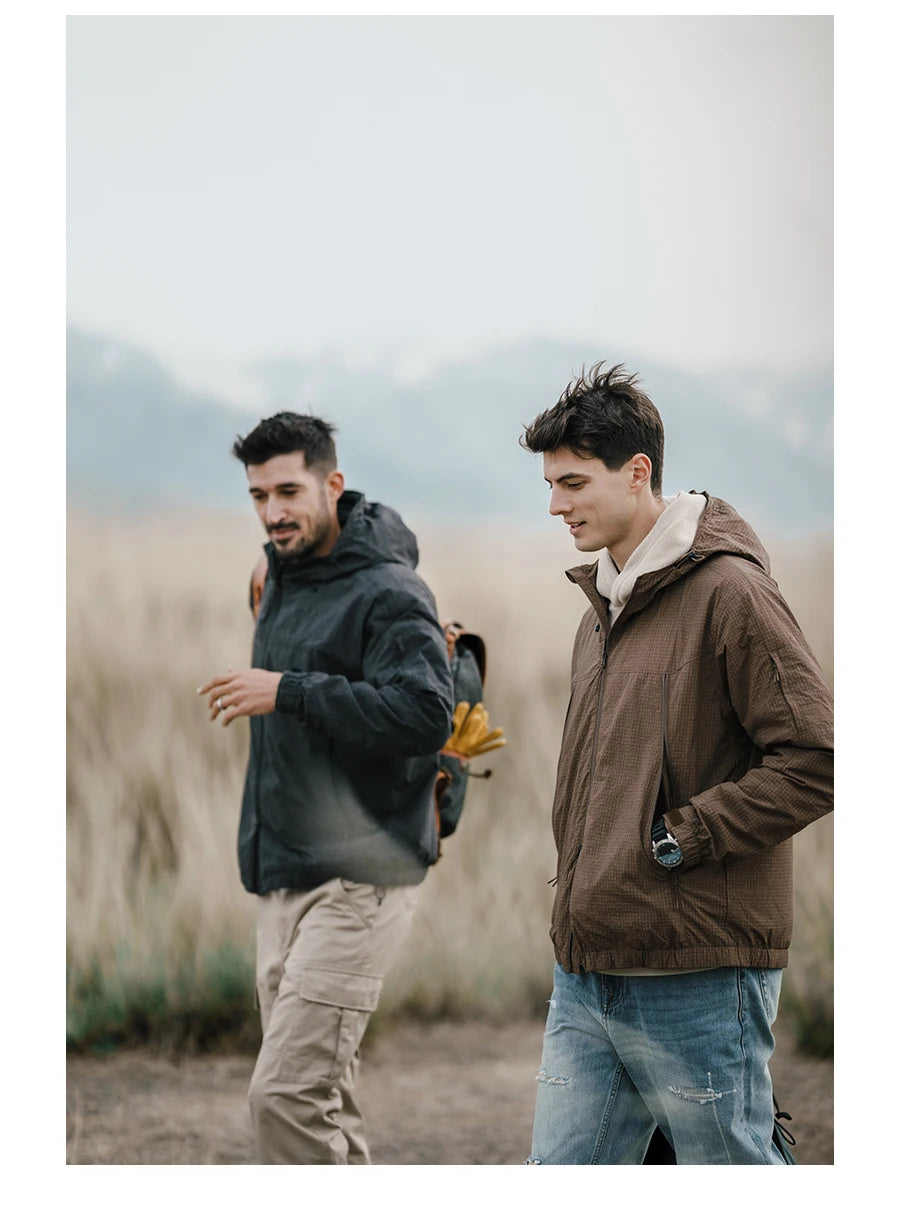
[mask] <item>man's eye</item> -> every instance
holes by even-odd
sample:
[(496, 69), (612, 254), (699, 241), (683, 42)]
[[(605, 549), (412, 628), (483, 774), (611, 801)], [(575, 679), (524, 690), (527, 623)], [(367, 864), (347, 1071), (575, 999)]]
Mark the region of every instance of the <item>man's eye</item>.
[(577, 483), (568, 483), (566, 486), (567, 489), (572, 490), (578, 490), (582, 488), (585, 482), (579, 482)]

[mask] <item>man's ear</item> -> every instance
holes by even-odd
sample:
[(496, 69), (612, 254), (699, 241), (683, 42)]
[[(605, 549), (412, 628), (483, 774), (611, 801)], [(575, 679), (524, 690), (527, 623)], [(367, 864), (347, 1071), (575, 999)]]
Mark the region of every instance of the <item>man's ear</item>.
[(334, 470), (326, 476), (324, 483), (328, 494), (329, 502), (336, 504), (343, 492), (345, 487), (345, 478), (343, 473), (338, 470)]
[(652, 475), (652, 462), (646, 454), (638, 453), (629, 461), (630, 471), (630, 488), (636, 492), (649, 483)]

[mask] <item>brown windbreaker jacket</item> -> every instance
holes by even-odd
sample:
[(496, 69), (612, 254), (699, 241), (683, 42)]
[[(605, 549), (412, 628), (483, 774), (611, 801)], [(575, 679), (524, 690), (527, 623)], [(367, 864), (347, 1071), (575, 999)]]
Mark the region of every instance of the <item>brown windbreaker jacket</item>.
[[(792, 925), (792, 835), (832, 808), (832, 701), (822, 672), (769, 572), (768, 557), (754, 532), (726, 502), (708, 496), (691, 552), (670, 567), (641, 576), (612, 629), (607, 604), (595, 587), (596, 562), (566, 572), (592, 604), (577, 630), (573, 654), (571, 695), (563, 735), (553, 812), (559, 872), (550, 933), (558, 961), (567, 972), (647, 968), (684, 970), (739, 965), (776, 968), (786, 965)], [(683, 851), (683, 865), (669, 871), (652, 859), (650, 829), (661, 786), (665, 754), (674, 798), (665, 818)]]

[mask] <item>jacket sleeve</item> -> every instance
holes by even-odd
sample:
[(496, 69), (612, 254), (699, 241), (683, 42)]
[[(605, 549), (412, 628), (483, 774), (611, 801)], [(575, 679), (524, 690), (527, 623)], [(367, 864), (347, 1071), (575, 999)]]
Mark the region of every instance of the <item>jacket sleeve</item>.
[(298, 716), (305, 725), (361, 752), (420, 757), (440, 750), (451, 732), (453, 705), (452, 688), (446, 640), (430, 604), (430, 596), (423, 584), (421, 592), (409, 586), (381, 591), (368, 614), (360, 680), (322, 672), (284, 672), (276, 694), (276, 710)]
[(828, 685), (799, 628), (773, 580), (762, 574), (757, 582), (741, 586), (740, 592), (722, 590), (713, 607), (711, 625), (720, 670), (731, 707), (756, 749), (756, 764), (741, 777), (709, 788), (682, 807), (666, 814), (666, 821), (682, 848), (685, 867), (757, 852), (779, 844), (833, 808), (833, 703)]

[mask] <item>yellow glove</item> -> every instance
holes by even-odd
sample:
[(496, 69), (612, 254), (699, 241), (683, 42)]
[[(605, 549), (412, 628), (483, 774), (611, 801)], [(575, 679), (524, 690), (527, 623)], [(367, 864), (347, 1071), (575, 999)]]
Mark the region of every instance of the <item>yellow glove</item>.
[(470, 708), (469, 702), (461, 702), (457, 704), (454, 714), (452, 734), (444, 746), (444, 751), (470, 758), (504, 746), (506, 742), (502, 727), (489, 731), (489, 715), (480, 701)]

